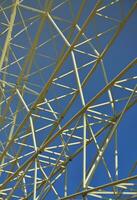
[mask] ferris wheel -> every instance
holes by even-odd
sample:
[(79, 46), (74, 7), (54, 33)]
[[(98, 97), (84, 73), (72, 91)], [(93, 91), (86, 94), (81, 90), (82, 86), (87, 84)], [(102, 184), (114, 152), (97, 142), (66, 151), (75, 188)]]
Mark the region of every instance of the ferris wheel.
[(80, 200), (126, 200), (137, 199), (137, 124), (136, 120), (137, 112), (137, 16), (137, 0), (131, 0), (9, 0), (0, 0), (0, 7), (0, 200), (6, 200), (32, 200), (68, 200), (73, 199)]

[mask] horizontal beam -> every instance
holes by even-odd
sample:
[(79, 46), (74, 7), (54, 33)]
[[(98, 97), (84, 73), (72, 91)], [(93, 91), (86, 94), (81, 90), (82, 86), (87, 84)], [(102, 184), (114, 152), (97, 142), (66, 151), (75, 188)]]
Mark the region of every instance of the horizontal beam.
[(78, 196), (85, 196), (90, 193), (103, 189), (107, 187), (110, 187), (122, 184), (123, 183), (125, 183), (129, 181), (135, 180), (137, 179), (137, 175), (133, 176), (131, 176), (127, 178), (118, 180), (119, 181), (116, 181), (102, 185), (91, 189), (84, 190), (80, 192), (70, 195), (66, 197), (61, 198), (60, 200), (65, 200), (74, 198)]

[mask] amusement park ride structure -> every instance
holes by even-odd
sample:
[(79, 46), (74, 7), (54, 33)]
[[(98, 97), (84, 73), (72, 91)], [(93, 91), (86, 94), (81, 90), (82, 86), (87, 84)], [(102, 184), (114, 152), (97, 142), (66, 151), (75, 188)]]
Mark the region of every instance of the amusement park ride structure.
[(6, 200), (14, 199), (53, 200), (79, 199), (90, 200), (128, 200), (137, 199), (137, 125), (136, 121), (137, 109), (137, 60), (136, 56), (137, 48), (137, 0), (0, 0), (0, 7), (0, 198)]

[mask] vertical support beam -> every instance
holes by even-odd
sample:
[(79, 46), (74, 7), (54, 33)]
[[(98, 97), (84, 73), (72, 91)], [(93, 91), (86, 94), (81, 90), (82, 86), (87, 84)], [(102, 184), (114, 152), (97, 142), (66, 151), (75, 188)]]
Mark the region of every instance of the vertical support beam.
[[(84, 112), (83, 117), (83, 188), (86, 188), (86, 115)], [(76, 61), (74, 52), (75, 51), (71, 50), (71, 54), (72, 60), (74, 66), (74, 70), (76, 78), (76, 79), (78, 86), (78, 91), (79, 89), (82, 104), (83, 108), (85, 106), (85, 102), (83, 93), (81, 84), (79, 75)], [(48, 17), (50, 21), (58, 32), (66, 44), (70, 49), (71, 45), (66, 38), (60, 29), (52, 18), (48, 12)]]
[(86, 156), (87, 158), (86, 151), (86, 145), (87, 147), (86, 142), (86, 115), (84, 112), (83, 119), (83, 186), (84, 190), (86, 187)]
[(5, 57), (10, 43), (11, 37), (12, 32), (13, 28), (16, 15), (17, 7), (19, 4), (19, 0), (16, 0), (14, 4), (13, 10), (11, 16), (9, 24), (9, 27), (6, 39), (4, 45), (2, 52), (1, 58), (0, 61), (0, 71), (1, 71)]
[[(37, 167), (38, 169), (37, 162), (37, 158), (35, 158), (34, 163), (35, 167), (34, 172), (34, 186), (33, 199), (35, 200), (37, 196), (36, 194), (37, 188)], [(35, 152), (37, 152), (37, 147), (35, 133), (33, 122), (33, 120), (31, 116), (29, 118), (31, 130), (32, 132), (33, 143)], [(26, 103), (20, 93), (18, 89), (16, 89), (18, 95), (21, 101), (25, 107), (28, 113), (30, 111)]]

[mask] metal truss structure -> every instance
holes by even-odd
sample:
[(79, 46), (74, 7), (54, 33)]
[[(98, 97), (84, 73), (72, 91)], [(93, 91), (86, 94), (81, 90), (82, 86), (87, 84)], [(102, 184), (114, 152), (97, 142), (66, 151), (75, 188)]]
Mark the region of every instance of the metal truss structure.
[[(134, 123), (137, 99), (137, 60), (134, 56), (136, 40), (132, 46), (128, 45), (137, 29), (133, 24), (137, 18), (137, 1), (127, 0), (7, 0), (0, 0), (0, 7), (0, 199), (45, 200), (64, 199), (119, 200), (126, 200), (137, 199), (137, 150), (135, 142), (137, 135), (133, 129), (136, 123)], [(129, 50), (131, 53), (123, 53)]]

